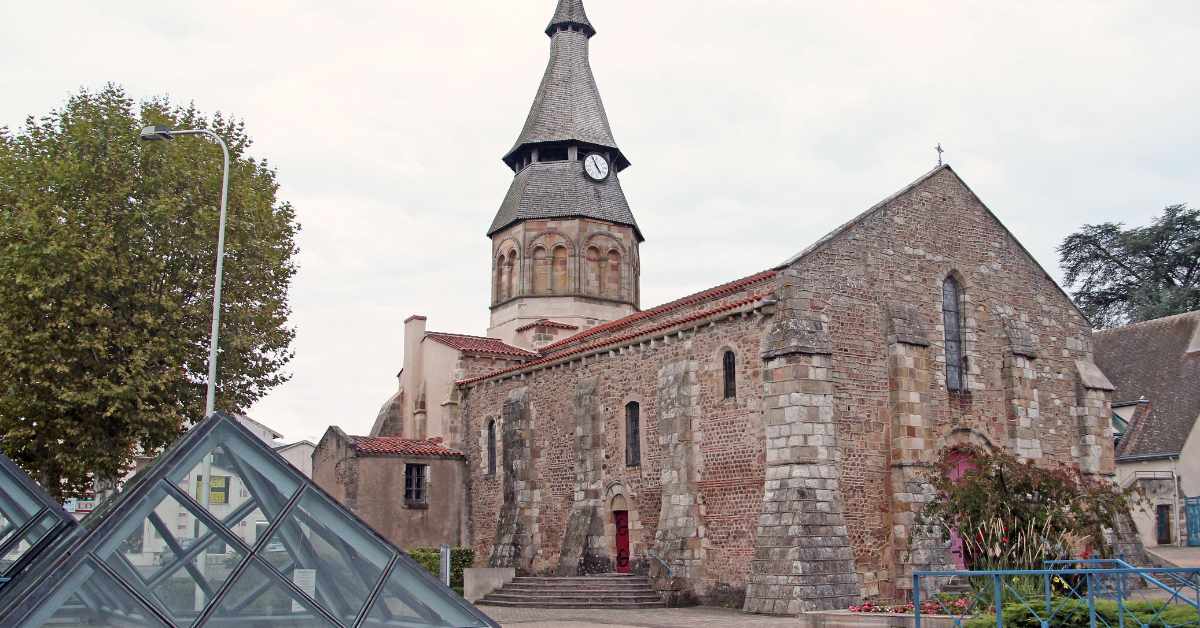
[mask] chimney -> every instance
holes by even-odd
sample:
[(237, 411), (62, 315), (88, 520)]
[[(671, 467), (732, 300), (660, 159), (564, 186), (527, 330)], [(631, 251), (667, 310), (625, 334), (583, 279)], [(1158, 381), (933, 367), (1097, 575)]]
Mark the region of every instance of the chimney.
[(417, 392), (418, 383), (423, 380), (423, 373), (421, 355), (421, 343), (425, 335), (427, 320), (426, 316), (414, 315), (406, 319), (404, 323), (404, 340), (403, 369), (401, 373), (401, 386), (405, 388), (410, 397)]

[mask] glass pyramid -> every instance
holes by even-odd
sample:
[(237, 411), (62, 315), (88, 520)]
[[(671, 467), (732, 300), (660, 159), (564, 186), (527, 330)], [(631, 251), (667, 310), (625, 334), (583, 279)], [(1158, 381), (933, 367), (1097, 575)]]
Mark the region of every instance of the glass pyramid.
[(192, 429), (148, 467), (133, 477), (119, 495), (109, 500), (78, 525), (10, 461), (0, 458), (0, 577), (12, 579), (0, 585), (0, 615), (6, 628), (60, 627), (127, 628), (137, 627), (340, 628), (481, 628), (498, 626), (351, 514), (230, 416), (215, 413)]

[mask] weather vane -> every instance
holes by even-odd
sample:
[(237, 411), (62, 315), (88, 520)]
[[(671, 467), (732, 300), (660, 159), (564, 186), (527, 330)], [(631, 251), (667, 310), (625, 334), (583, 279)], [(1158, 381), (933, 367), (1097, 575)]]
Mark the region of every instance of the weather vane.
[(943, 165), (943, 160), (942, 155), (944, 151), (939, 141), (935, 149), (938, 154), (938, 165), (939, 167)]

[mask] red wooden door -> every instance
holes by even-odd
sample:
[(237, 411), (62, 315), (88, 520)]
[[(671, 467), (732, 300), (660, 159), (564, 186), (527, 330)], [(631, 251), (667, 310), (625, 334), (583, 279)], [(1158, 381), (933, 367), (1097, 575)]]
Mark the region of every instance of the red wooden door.
[(616, 544), (616, 571), (622, 573), (630, 573), (630, 559), (628, 520), (628, 511), (616, 511), (613, 513), (616, 532), (615, 536)]

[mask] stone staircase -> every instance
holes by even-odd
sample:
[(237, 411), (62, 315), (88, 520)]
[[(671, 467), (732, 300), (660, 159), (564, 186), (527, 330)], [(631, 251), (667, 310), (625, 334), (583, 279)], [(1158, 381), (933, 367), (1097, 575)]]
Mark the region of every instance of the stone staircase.
[(574, 609), (578, 608), (617, 609), (661, 608), (665, 606), (662, 597), (652, 589), (647, 577), (622, 574), (606, 574), (597, 576), (575, 577), (519, 577), (475, 603), (482, 605), (533, 608), (553, 608)]

